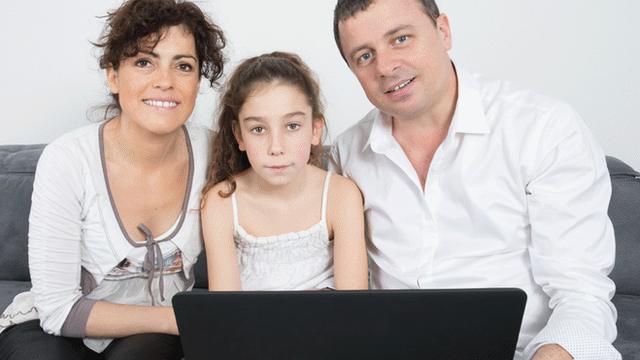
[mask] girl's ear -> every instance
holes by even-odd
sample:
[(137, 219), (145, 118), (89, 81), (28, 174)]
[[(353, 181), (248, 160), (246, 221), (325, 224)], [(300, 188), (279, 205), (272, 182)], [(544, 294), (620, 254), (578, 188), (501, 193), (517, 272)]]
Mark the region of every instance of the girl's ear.
[(324, 116), (319, 116), (319, 117), (313, 120), (312, 140), (311, 143), (314, 147), (320, 144), (321, 142), (324, 129), (325, 121)]
[(240, 151), (246, 151), (246, 148), (242, 138), (241, 132), (239, 128), (238, 122), (236, 121), (232, 127), (233, 130), (233, 134), (239, 146)]

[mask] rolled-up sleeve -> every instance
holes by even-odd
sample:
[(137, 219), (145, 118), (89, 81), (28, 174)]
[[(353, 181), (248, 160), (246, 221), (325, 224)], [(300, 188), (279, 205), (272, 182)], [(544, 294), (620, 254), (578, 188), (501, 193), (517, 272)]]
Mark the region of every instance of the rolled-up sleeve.
[(551, 112), (540, 145), (527, 187), (528, 202), (532, 239), (529, 251), (533, 276), (536, 282), (550, 298), (549, 303), (552, 314), (546, 326), (533, 339), (524, 351), (525, 358), (530, 359), (541, 345), (555, 343), (560, 345), (576, 359), (621, 359), (620, 355), (611, 344), (616, 336), (616, 310), (611, 301), (615, 291), (615, 285), (608, 275), (613, 268), (615, 256), (615, 245), (613, 228), (607, 214), (611, 191), (611, 185), (604, 155), (579, 117), (570, 107), (562, 106)]
[[(83, 184), (80, 166), (66, 148), (53, 143), (45, 148), (39, 160), (35, 176), (29, 224), (29, 242), (28, 246), (29, 264), (34, 302), (44, 331), (51, 334), (81, 337), (84, 333), (84, 327), (93, 303), (83, 297), (80, 285), (81, 277), (81, 223)], [(72, 329), (72, 333), (62, 334), (61, 330), (73, 308), (74, 317)]]

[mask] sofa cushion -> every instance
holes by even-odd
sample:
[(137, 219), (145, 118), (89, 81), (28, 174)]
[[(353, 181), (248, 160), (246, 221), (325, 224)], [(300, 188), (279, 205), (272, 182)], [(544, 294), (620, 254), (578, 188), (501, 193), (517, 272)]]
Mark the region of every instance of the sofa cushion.
[(31, 286), (31, 283), (27, 281), (10, 281), (4, 280), (0, 282), (0, 313), (10, 304), (15, 296), (20, 293), (30, 290)]
[(0, 147), (0, 276), (0, 280), (8, 280), (29, 281), (27, 254), (28, 215), (30, 210), (31, 196), (35, 167), (44, 145), (11, 145)]
[(618, 159), (607, 157), (607, 161), (612, 182), (612, 196), (609, 208), (609, 216), (614, 226), (616, 239), (616, 264), (610, 276), (616, 284), (618, 294), (631, 294), (640, 296), (640, 249), (640, 174)]

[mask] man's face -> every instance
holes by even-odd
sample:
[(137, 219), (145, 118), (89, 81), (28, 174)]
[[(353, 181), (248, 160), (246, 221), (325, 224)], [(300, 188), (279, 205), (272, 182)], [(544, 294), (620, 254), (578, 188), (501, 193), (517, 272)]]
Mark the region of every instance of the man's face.
[(449, 25), (446, 16), (441, 15), (435, 27), (419, 0), (377, 0), (366, 9), (339, 23), (342, 48), (349, 65), (359, 81), (369, 100), (379, 109), (397, 119), (415, 119), (425, 116), (449, 100), (446, 96), (451, 85), (452, 67), (447, 51), (451, 48), (451, 41)]

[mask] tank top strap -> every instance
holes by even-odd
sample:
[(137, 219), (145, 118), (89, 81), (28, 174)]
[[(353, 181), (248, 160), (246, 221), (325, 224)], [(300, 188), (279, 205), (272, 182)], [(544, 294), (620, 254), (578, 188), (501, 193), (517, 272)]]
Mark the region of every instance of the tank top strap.
[(238, 208), (236, 196), (236, 192), (234, 191), (231, 195), (232, 208), (233, 212), (233, 216), (234, 230), (235, 230), (239, 229), (238, 210)]
[(324, 182), (322, 200), (322, 221), (324, 222), (326, 221), (327, 203), (329, 184), (332, 173), (331, 171), (327, 171)]

